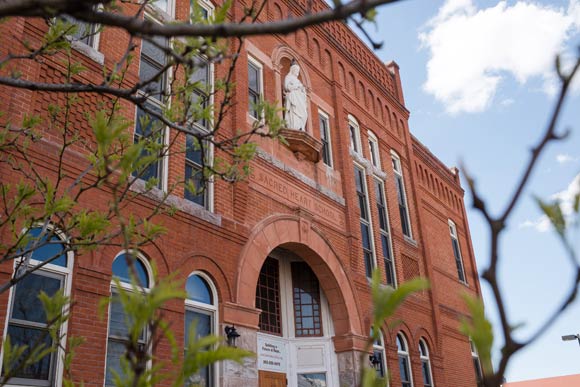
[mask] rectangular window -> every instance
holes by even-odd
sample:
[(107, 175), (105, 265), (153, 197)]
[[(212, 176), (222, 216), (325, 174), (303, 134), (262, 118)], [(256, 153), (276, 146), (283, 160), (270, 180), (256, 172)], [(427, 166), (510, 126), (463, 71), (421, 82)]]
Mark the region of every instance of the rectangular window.
[[(107, 348), (106, 365), (105, 386), (115, 386), (113, 369), (118, 375), (123, 375), (121, 364), (121, 359), (127, 351), (127, 346), (129, 342), (129, 329), (126, 314), (120, 301), (117, 300), (118, 294), (112, 293), (109, 309), (109, 324)], [(142, 331), (137, 343), (144, 348), (146, 341), (146, 332)]]
[(332, 155), (330, 133), (329, 124), (329, 120), (328, 116), (321, 112), (319, 112), (320, 136), (321, 136), (322, 148), (321, 150), (323, 163), (332, 168)]
[(384, 184), (381, 180), (375, 179), (375, 197), (377, 205), (377, 209), (379, 222), (381, 243), (385, 268), (386, 282), (387, 285), (396, 286), (395, 277), (395, 271), (390, 230), (386, 200), (384, 192)]
[(154, 37), (151, 41), (143, 39), (142, 42), (140, 58), (139, 79), (139, 83), (145, 83), (140, 91), (144, 93), (150, 98), (156, 99), (162, 103), (164, 100), (164, 94), (166, 90), (166, 75), (167, 71), (164, 71), (167, 63), (167, 59), (165, 53), (161, 47), (167, 46), (167, 39), (160, 37)]
[[(163, 113), (167, 81), (167, 69), (165, 69), (167, 61), (164, 51), (160, 47), (166, 46), (167, 42), (166, 38), (155, 37), (152, 42), (143, 39), (141, 48), (139, 74), (139, 81), (142, 85), (139, 93), (146, 96), (145, 108), (158, 115)], [(133, 176), (145, 180), (156, 179), (156, 186), (161, 189), (163, 188), (165, 128), (161, 121), (144, 110), (138, 107), (137, 110), (135, 123), (134, 142), (146, 141), (146, 145), (141, 154), (142, 165), (133, 172)]]
[[(49, 348), (54, 345), (48, 331), (48, 324), (42, 303), (38, 297), (41, 291), (52, 297), (57, 291), (63, 288), (64, 282), (64, 276), (38, 270), (22, 279), (13, 289), (13, 298), (7, 330), (7, 335), (10, 339), (12, 345), (25, 346), (32, 348), (42, 344)], [(58, 356), (54, 353), (30, 365), (16, 371), (14, 377), (10, 379), (10, 384), (24, 384), (42, 386), (54, 385), (55, 377), (55, 368)]]
[(207, 198), (208, 194), (207, 185), (207, 180), (204, 176), (203, 171), (202, 157), (204, 152), (207, 153), (207, 151), (201, 149), (201, 146), (196, 138), (191, 135), (187, 135), (186, 140), (186, 152), (185, 175), (185, 180), (192, 183), (194, 191), (186, 187), (184, 196), (186, 199), (205, 207), (207, 206)]
[(402, 231), (405, 236), (412, 238), (412, 235), (408, 208), (407, 201), (404, 184), (403, 174), (400, 159), (395, 153), (392, 153), (392, 160), (393, 168), (395, 175), (395, 181), (397, 192), (398, 199), (399, 211), (401, 222)]
[(295, 337), (322, 336), (323, 332), (322, 327), (320, 298), (319, 283), (317, 277), (308, 265), (304, 262), (292, 262), (291, 265), (294, 310), (295, 332)]
[[(164, 130), (162, 123), (154, 117), (149, 115), (145, 111), (138, 107), (137, 110), (134, 137), (134, 143), (144, 141), (145, 145), (140, 157), (140, 162), (144, 163), (133, 172), (133, 176), (137, 177), (146, 181), (152, 179), (156, 179), (158, 188), (162, 188), (162, 181)], [(159, 111), (155, 105), (148, 103), (146, 106), (154, 111)]]
[[(211, 153), (207, 143), (202, 143), (194, 136), (190, 134), (186, 136), (185, 179), (186, 183), (191, 183), (186, 186), (184, 195), (185, 199), (192, 201), (206, 208), (209, 206), (209, 184), (203, 170), (208, 161), (208, 157)], [(211, 67), (207, 61), (200, 57), (196, 61), (196, 66), (189, 77), (189, 81), (194, 87), (191, 96), (188, 115), (192, 131), (202, 133), (206, 133), (210, 131), (210, 121), (212, 114), (210, 101), (212, 85), (211, 78)]]
[(450, 220), (448, 220), (453, 251), (457, 270), (458, 278), (461, 282), (466, 283), (466, 279), (465, 274), (459, 243), (455, 224)]
[(249, 112), (250, 116), (256, 119), (260, 119), (260, 113), (257, 106), (262, 100), (262, 67), (260, 63), (248, 56), (248, 82), (249, 104)]
[(259, 329), (264, 332), (278, 335), (282, 334), (281, 326), (280, 299), (279, 270), (279, 261), (268, 256), (261, 269), (256, 290), (256, 308), (262, 310), (259, 319)]
[(366, 277), (371, 278), (374, 267), (374, 260), (371, 225), (370, 216), (368, 208), (368, 197), (366, 188), (365, 175), (364, 170), (356, 166), (354, 167), (355, 176), (355, 183), (360, 213), (361, 239), (363, 251), (363, 258), (365, 266)]
[[(195, 332), (197, 339), (199, 339), (210, 335), (214, 333), (212, 328), (214, 324), (213, 317), (213, 313), (199, 310), (186, 309), (185, 314), (185, 343), (189, 342), (190, 327), (195, 325)], [(199, 370), (198, 372), (190, 376), (185, 385), (204, 386), (214, 386), (213, 366), (209, 365)]]
[(69, 23), (73, 24), (77, 27), (74, 32), (68, 35), (72, 41), (80, 42), (89, 46), (93, 48), (97, 49), (98, 39), (98, 28), (96, 24), (88, 23), (78, 20), (70, 16), (66, 15), (59, 16)]

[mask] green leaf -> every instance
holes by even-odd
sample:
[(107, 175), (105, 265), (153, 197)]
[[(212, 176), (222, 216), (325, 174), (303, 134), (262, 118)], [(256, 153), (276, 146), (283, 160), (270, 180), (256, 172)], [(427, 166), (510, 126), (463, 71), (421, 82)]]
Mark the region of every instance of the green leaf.
[(492, 325), (486, 317), (484, 310), (483, 300), (464, 293), (463, 298), (470, 312), (471, 319), (463, 319), (460, 326), (460, 331), (470, 337), (477, 349), (481, 363), (484, 369), (484, 373), (493, 374), (493, 369), (491, 359), (491, 350), (494, 338)]
[(541, 198), (536, 198), (536, 201), (540, 207), (542, 211), (549, 219), (556, 231), (560, 236), (564, 236), (566, 228), (566, 221), (561, 208), (561, 204), (558, 200), (552, 203), (545, 203)]

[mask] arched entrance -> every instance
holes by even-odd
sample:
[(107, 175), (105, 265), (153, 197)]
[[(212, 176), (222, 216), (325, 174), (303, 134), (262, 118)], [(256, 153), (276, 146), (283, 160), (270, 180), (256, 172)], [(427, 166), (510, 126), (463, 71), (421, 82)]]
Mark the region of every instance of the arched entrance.
[[(278, 332), (267, 332), (263, 330), (257, 333), (258, 370), (273, 370), (288, 374), (288, 386), (297, 386), (300, 378), (316, 383), (326, 377), (326, 384), (312, 385), (338, 386), (344, 372), (351, 374), (357, 370), (342, 369), (336, 353), (350, 354), (363, 348), (366, 340), (352, 286), (340, 260), (328, 241), (309, 219), (293, 215), (276, 215), (261, 221), (254, 229), (241, 253), (234, 291), (234, 302), (241, 307), (256, 310), (257, 287), (261, 278), (260, 274), (266, 263), (276, 260), (278, 267), (271, 272), (278, 273), (282, 312), (280, 316), (287, 328)], [(306, 310), (294, 300), (300, 298), (299, 289), (304, 289), (305, 285), (295, 286), (298, 281), (315, 282), (320, 289), (320, 313), (318, 321), (308, 320), (308, 326), (302, 326), (295, 311), (311, 313), (310, 306), (317, 307), (309, 297), (317, 292), (305, 295)], [(260, 359), (267, 351), (272, 351), (274, 362), (283, 364), (260, 364)], [(322, 331), (309, 331), (318, 327), (314, 324), (320, 324)], [(319, 362), (309, 361), (308, 357), (320, 360)], [(302, 275), (296, 277), (297, 272)]]

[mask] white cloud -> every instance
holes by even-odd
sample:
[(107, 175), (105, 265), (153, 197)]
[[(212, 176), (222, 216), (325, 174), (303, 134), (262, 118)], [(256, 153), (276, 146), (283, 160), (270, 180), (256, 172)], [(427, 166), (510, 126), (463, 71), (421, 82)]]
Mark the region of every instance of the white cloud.
[(506, 1), (501, 1), (494, 6), (478, 10), (471, 0), (447, 0), (437, 15), (426, 24), (425, 29), (419, 36), (422, 46), (430, 51), (430, 58), (427, 64), (427, 80), (424, 85), (424, 90), (443, 103), (449, 113), (470, 112), (481, 112), (489, 106), (501, 81), (508, 75), (513, 76), (522, 85), (535, 76), (543, 79), (547, 87), (551, 86), (551, 77), (555, 55), (563, 50), (566, 43), (572, 35), (578, 32), (580, 25), (580, 0), (571, 0), (567, 10), (525, 1), (519, 1), (509, 6)]
[(580, 161), (580, 157), (574, 157), (568, 154), (558, 154), (556, 157), (556, 161), (560, 164), (573, 163), (579, 161)]
[[(575, 196), (580, 193), (580, 174), (575, 176), (575, 177), (565, 190), (559, 192), (554, 194), (549, 198), (552, 200), (556, 200), (560, 201), (563, 214), (567, 220), (571, 220), (573, 213), (573, 205)], [(535, 220), (527, 220), (519, 224), (519, 228), (534, 228), (539, 232), (546, 232), (552, 229), (551, 224), (547, 216), (543, 215)]]
[(511, 98), (505, 98), (507, 99), (503, 99), (500, 103), (502, 106), (506, 107), (510, 106), (515, 103), (515, 100)]

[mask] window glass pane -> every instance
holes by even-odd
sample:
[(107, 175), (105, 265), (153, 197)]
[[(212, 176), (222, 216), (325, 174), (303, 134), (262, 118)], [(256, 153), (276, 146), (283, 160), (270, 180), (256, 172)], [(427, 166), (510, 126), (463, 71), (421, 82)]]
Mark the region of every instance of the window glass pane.
[(42, 289), (48, 296), (53, 296), (61, 287), (61, 281), (60, 279), (37, 274), (29, 274), (16, 285), (11, 317), (12, 319), (16, 319), (39, 323), (46, 323), (46, 317), (42, 303), (38, 297)]
[(113, 263), (112, 268), (113, 276), (117, 277), (121, 282), (131, 283), (131, 279), (129, 265), (126, 259), (132, 260), (133, 264), (133, 268), (137, 277), (137, 285), (144, 287), (149, 287), (149, 281), (147, 269), (141, 260), (128, 254), (124, 253), (116, 258)]
[(209, 67), (208, 62), (198, 57), (194, 59), (195, 65), (194, 71), (192, 73), (189, 79), (191, 83), (199, 82), (202, 84), (199, 86), (208, 85), (209, 83)]
[[(51, 263), (55, 265), (66, 267), (67, 265), (67, 259), (65, 251), (65, 242), (55, 235), (51, 236), (50, 242), (47, 242), (47, 234), (52, 233), (48, 230), (37, 245), (40, 246), (32, 252), (32, 258), (43, 262), (57, 256)], [(26, 249), (31, 248), (37, 241), (43, 229), (39, 227), (28, 229), (27, 236), (31, 237)]]
[(196, 138), (191, 135), (187, 135), (186, 140), (186, 159), (201, 166), (202, 164), (202, 153), (201, 148), (198, 143)]
[(377, 369), (376, 368), (378, 376), (383, 377), (385, 376), (384, 364), (383, 357), (383, 350), (375, 349), (373, 353), (375, 357), (375, 359), (379, 361)]
[(397, 339), (396, 340), (398, 351), (405, 352), (406, 352), (406, 346), (404, 342), (401, 338), (400, 335), (397, 335)]
[[(52, 341), (47, 331), (43, 329), (27, 328), (13, 325), (9, 325), (7, 333), (13, 346), (17, 345), (21, 346), (25, 345), (29, 348), (44, 344), (46, 349), (52, 345)], [(51, 377), (51, 364), (52, 356), (48, 355), (37, 362), (22, 368), (17, 372), (15, 376), (21, 378), (41, 380), (48, 381)], [(23, 357), (26, 357), (28, 351), (24, 351)]]
[(154, 3), (155, 6), (162, 10), (166, 12), (168, 12), (168, 1), (170, 0), (155, 0)]
[(189, 336), (192, 325), (195, 327), (195, 334), (197, 339), (207, 336), (213, 333), (212, 330), (212, 315), (203, 313), (191, 310), (187, 310), (185, 318), (185, 338), (186, 342), (189, 342)]
[(260, 89), (259, 84), (259, 69), (251, 63), (249, 63), (248, 68), (248, 81), (249, 89), (255, 92), (259, 93)]
[(185, 169), (185, 177), (186, 181), (192, 181), (196, 190), (197, 191), (193, 192), (186, 187), (184, 194), (185, 199), (189, 200), (200, 205), (201, 206), (205, 206), (206, 202), (205, 179), (204, 181), (203, 175), (200, 169), (190, 164), (186, 164)]
[(148, 82), (146, 86), (144, 86), (143, 91), (151, 93), (153, 97), (157, 99), (161, 99), (161, 94), (163, 90), (163, 75), (160, 75), (156, 80), (152, 80), (160, 71), (161, 67), (157, 66), (152, 62), (146, 59), (142, 59), (140, 63), (140, 74), (139, 79), (143, 82)]
[(319, 282), (315, 275), (307, 264), (303, 262), (291, 262), (293, 294), (295, 314), (295, 333), (297, 337), (304, 336), (322, 336), (320, 305), (320, 297)]
[(157, 44), (154, 44), (147, 40), (142, 40), (142, 46), (141, 57), (146, 56), (151, 62), (160, 67), (165, 65), (166, 60), (164, 51), (157, 46), (166, 46), (166, 42), (165, 38), (161, 37), (153, 37), (152, 40)]
[(404, 356), (399, 356), (400, 375), (402, 382), (406, 382), (410, 381), (409, 375), (409, 371), (407, 362), (407, 358)]
[(422, 370), (423, 382), (424, 386), (431, 386), (430, 373), (429, 366), (429, 362), (427, 361), (423, 361), (422, 364)]
[(280, 308), (279, 275), (279, 265), (278, 260), (268, 257), (264, 263), (261, 269), (256, 290), (256, 308), (263, 310), (259, 317), (259, 327), (261, 331), (277, 334), (281, 334)]
[(191, 275), (188, 279), (186, 285), (186, 289), (188, 297), (191, 300), (213, 305), (213, 299), (211, 290), (207, 282), (201, 277), (197, 275)]
[(127, 318), (121, 303), (117, 301), (115, 296), (113, 296), (110, 303), (109, 326), (109, 335), (114, 336), (120, 338), (127, 338), (129, 335), (129, 330), (126, 319)]
[(121, 364), (121, 359), (124, 355), (126, 351), (125, 343), (113, 340), (109, 340), (108, 342), (106, 364), (106, 375), (105, 386), (114, 386), (113, 371), (117, 373), (122, 375)]
[(298, 387), (327, 387), (326, 377), (326, 373), (312, 373), (310, 374), (298, 374)]

